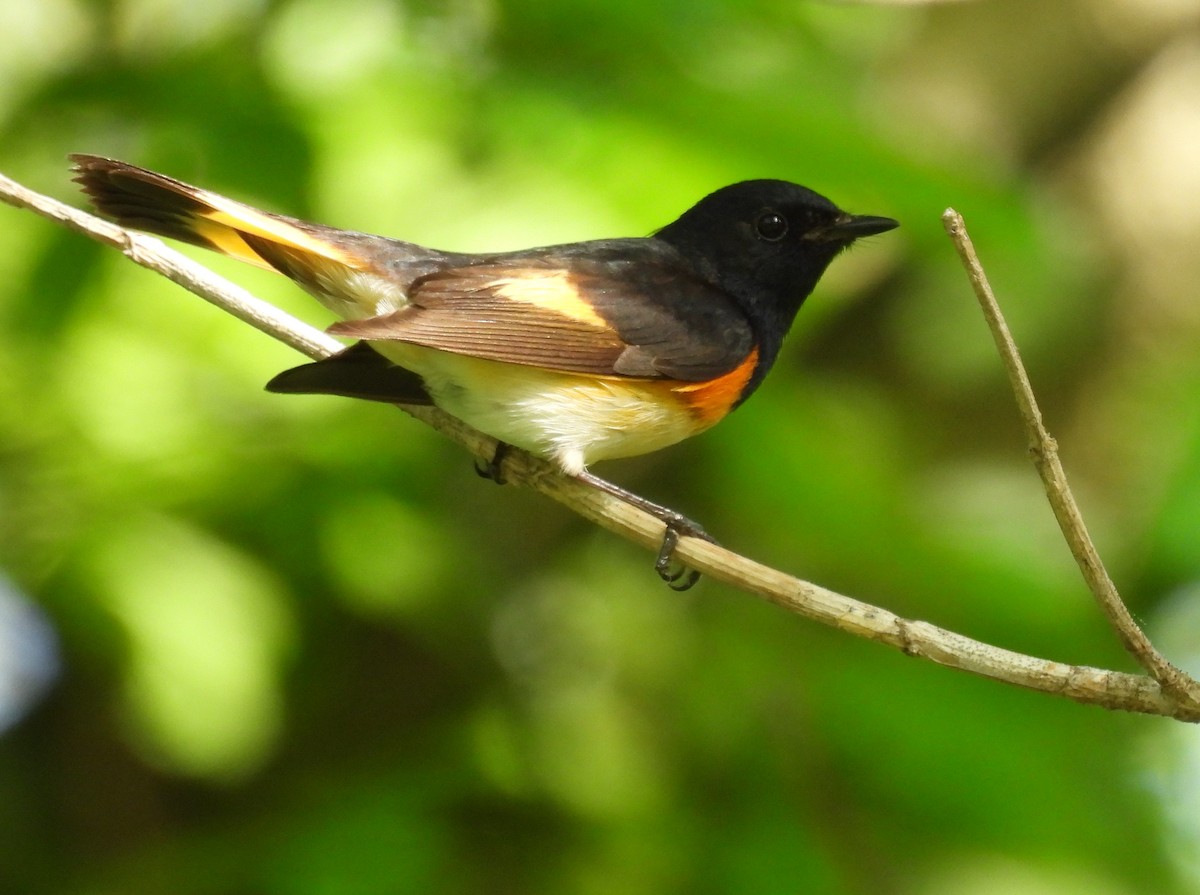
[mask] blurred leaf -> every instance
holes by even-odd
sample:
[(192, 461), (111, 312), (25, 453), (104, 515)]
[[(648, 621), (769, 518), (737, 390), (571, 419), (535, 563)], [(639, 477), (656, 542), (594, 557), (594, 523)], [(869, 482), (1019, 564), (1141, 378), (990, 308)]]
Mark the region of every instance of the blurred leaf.
[[(0, 867), (14, 892), (442, 892), (537, 893), (1079, 891), (1181, 893), (1195, 889), (1196, 806), (1186, 798), (1193, 761), (1183, 727), (1084, 708), (929, 666), (805, 622), (710, 581), (683, 597), (660, 587), (646, 554), (531, 494), (478, 481), (465, 455), (393, 409), (328, 398), (265, 395), (261, 383), (298, 359), (289, 351), (87, 241), (5, 207), (0, 289), (0, 563), (57, 625), (64, 658), (61, 685), (0, 742)], [(685, 2), (357, 1), (48, 0), (0, 10), (10, 50), (0, 62), (0, 169), (77, 202), (63, 157), (81, 149), (124, 157), (275, 211), (454, 249), (487, 251), (653, 231), (717, 186), (755, 176), (794, 178), (853, 210), (898, 216), (904, 225), (840, 258), (801, 314), (778, 364), (754, 400), (701, 439), (598, 471), (695, 516), (729, 547), (902, 613), (1065, 662), (1130, 665), (1090, 603), (1044, 505), (992, 346), (939, 222), (947, 205), (964, 212), (1027, 360), (1071, 478), (1113, 571), (1140, 614), (1182, 631), (1197, 600), (1197, 277), (1195, 85), (1190, 18), (1167, 3), (862, 4)], [(320, 326), (329, 317), (289, 282), (214, 259), (218, 269)]]

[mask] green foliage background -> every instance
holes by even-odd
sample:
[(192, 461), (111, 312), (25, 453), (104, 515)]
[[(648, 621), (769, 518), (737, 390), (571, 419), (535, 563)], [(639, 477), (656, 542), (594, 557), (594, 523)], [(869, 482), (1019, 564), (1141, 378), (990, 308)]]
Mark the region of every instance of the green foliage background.
[[(812, 625), (709, 580), (682, 597), (658, 584), (648, 556), (532, 494), (478, 480), (464, 454), (389, 407), (263, 394), (261, 385), (296, 355), (89, 241), (14, 209), (0, 209), (0, 569), (54, 621), (64, 663), (55, 689), (0, 741), (0, 890), (24, 893), (923, 893), (1179, 893), (1198, 890), (1197, 736), (1177, 722), (1114, 714), (952, 673)], [(0, 4), (0, 171), (77, 203), (63, 157), (72, 150), (114, 155), (282, 212), (458, 250), (489, 250), (652, 231), (718, 185), (761, 175), (799, 180), (854, 211), (893, 215), (904, 225), (841, 258), (801, 315), (778, 367), (756, 398), (713, 432), (666, 452), (598, 470), (699, 519), (729, 547), (836, 589), (1003, 646), (1068, 662), (1130, 668), (1084, 591), (1038, 489), (1000, 367), (938, 219), (947, 204), (964, 212), (1007, 311), (1089, 520), (1125, 596), (1179, 663), (1196, 663), (1200, 555), (1200, 19), (1190, 2), (1079, 0), (880, 5), (718, 0), (456, 0), (448, 3), (365, 0), (36, 0)], [(300, 317), (323, 324), (322, 311), (286, 282), (204, 255), (204, 260)]]

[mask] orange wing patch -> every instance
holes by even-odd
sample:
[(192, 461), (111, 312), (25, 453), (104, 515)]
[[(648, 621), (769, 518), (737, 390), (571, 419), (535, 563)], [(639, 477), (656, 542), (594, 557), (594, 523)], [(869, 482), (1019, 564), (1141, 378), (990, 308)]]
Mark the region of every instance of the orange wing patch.
[(732, 370), (714, 379), (695, 383), (673, 384), (669, 391), (678, 398), (705, 428), (714, 425), (728, 413), (741, 396), (758, 363), (758, 349), (754, 348), (743, 362)]
[(491, 284), (494, 291), (504, 298), (536, 306), (575, 321), (606, 330), (610, 326), (579, 293), (568, 272), (564, 270), (547, 273), (531, 270), (528, 275), (513, 276), (496, 279)]

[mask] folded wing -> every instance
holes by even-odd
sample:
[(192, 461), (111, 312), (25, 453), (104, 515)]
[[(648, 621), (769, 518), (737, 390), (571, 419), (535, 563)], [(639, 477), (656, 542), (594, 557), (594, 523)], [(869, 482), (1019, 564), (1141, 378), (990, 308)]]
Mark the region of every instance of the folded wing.
[(417, 279), (409, 290), (409, 305), (386, 315), (334, 324), (331, 333), (372, 341), (398, 341), (479, 358), (595, 376), (702, 381), (727, 373), (746, 361), (755, 346), (749, 321), (732, 300), (679, 264), (668, 247), (657, 247), (652, 240), (621, 240), (504, 256), (442, 271)]

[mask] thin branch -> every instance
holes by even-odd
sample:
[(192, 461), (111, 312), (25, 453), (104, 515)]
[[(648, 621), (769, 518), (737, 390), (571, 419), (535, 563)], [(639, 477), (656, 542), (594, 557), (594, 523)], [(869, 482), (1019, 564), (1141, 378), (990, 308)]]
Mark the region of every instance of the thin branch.
[(1055, 440), (1046, 429), (1023, 363), (960, 215), (951, 208), (943, 214), (943, 222), (960, 256), (1008, 374), (1028, 437), (1030, 453), (1057, 521), (1087, 585), (1125, 647), (1163, 688), (1181, 703), (1195, 709), (1200, 708), (1200, 684), (1168, 661), (1154, 646), (1132, 616), (1107, 572), (1091, 538), (1067, 481)]
[[(860, 637), (893, 646), (909, 655), (1028, 689), (1064, 696), (1081, 703), (1200, 722), (1200, 706), (1177, 700), (1153, 679), (1109, 670), (1069, 665), (1020, 654), (976, 641), (924, 622), (903, 619), (888, 611), (785, 574), (701, 539), (681, 538), (676, 556), (695, 570), (763, 598), (794, 613)], [(137, 263), (166, 276), (257, 328), (316, 359), (341, 348), (335, 340), (269, 306), (159, 242), (123, 229), (28, 190), (0, 175), (0, 199), (43, 215), (118, 249)], [(662, 522), (606, 493), (560, 473), (552, 464), (515, 450), (505, 458), (505, 478), (541, 492), (597, 524), (656, 552), (664, 532)], [(434, 408), (404, 408), (407, 412), (466, 447), (479, 458), (490, 458), (497, 442)]]

